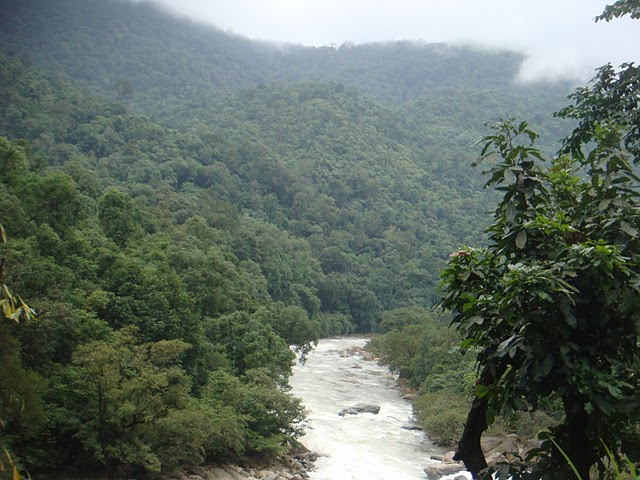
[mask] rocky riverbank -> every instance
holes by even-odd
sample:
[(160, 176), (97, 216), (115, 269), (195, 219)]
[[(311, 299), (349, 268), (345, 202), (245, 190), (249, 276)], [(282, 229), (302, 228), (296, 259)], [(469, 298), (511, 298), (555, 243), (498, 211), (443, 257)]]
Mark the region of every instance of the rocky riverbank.
[[(524, 441), (514, 434), (501, 437), (486, 436), (481, 439), (481, 445), (486, 461), (489, 466), (504, 463), (516, 462), (525, 457), (530, 450), (534, 448), (538, 448), (541, 443), (537, 440), (530, 440)], [(444, 476), (451, 475), (463, 472), (465, 468), (462, 462), (457, 462), (452, 459), (455, 452), (451, 451), (441, 456), (432, 455), (431, 459), (437, 462), (426, 466), (424, 470), (428, 480), (438, 480)], [(466, 480), (467, 476), (461, 476), (454, 479)]]
[(313, 464), (317, 458), (317, 454), (308, 450), (302, 446), (297, 452), (283, 456), (276, 461), (269, 464), (250, 463), (243, 465), (230, 464), (218, 466), (210, 465), (194, 466), (184, 470), (173, 476), (160, 476), (157, 480), (303, 480), (309, 478), (308, 472), (313, 469)]
[[(240, 464), (202, 465), (184, 468), (173, 474), (147, 474), (136, 478), (150, 480), (304, 480), (309, 478), (308, 472), (312, 471), (318, 455), (301, 445), (296, 451), (281, 456), (277, 459), (272, 461), (260, 460), (246, 460)], [(96, 472), (65, 471), (48, 474), (37, 474), (30, 478), (37, 480), (110, 480), (115, 478), (122, 479), (133, 479), (133, 476), (109, 476)]]

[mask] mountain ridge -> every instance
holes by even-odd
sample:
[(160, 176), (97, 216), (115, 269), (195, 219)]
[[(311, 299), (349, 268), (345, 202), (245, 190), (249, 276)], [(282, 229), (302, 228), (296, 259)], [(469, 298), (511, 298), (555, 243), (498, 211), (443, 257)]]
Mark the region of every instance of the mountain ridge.
[[(34, 63), (52, 70), (60, 69), (73, 78), (87, 83), (98, 91), (139, 107), (151, 99), (157, 102), (162, 97), (174, 97), (178, 100), (200, 96), (215, 96), (266, 83), (289, 81), (335, 81), (360, 88), (361, 92), (379, 100), (397, 103), (423, 95), (431, 89), (444, 86), (519, 89), (512, 81), (524, 57), (519, 53), (505, 51), (483, 51), (475, 48), (404, 41), (356, 45), (346, 43), (338, 47), (305, 47), (297, 45), (279, 45), (248, 39), (184, 17), (171, 14), (151, 3), (135, 3), (124, 0), (9, 0), (0, 16), (0, 45), (3, 50), (30, 56)], [(132, 89), (132, 95), (118, 90), (118, 81)]]

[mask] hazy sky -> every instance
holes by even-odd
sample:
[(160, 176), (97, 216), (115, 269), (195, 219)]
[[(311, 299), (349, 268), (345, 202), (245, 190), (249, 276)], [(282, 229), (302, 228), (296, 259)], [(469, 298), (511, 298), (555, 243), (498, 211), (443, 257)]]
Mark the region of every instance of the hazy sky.
[(609, 24), (602, 22), (595, 24), (593, 20), (610, 0), (326, 0), (154, 0), (182, 14), (252, 38), (290, 42), (318, 46), (348, 42), (359, 43), (390, 40), (421, 40), (429, 42), (451, 42), (491, 47), (501, 47), (525, 52), (529, 56), (521, 74), (527, 78), (566, 76), (584, 80), (592, 77), (596, 67), (608, 62), (618, 65), (626, 61), (640, 62), (640, 20), (615, 20)]

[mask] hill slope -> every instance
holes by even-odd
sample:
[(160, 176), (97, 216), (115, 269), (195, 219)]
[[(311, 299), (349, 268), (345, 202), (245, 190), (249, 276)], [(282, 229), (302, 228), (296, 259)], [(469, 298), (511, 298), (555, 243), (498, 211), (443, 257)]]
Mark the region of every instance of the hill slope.
[(151, 101), (178, 101), (192, 98), (216, 96), (247, 87), (267, 83), (287, 81), (333, 81), (355, 86), (366, 94), (386, 101), (401, 101), (423, 95), (436, 86), (510, 89), (510, 83), (522, 60), (520, 55), (509, 52), (485, 52), (440, 44), (419, 44), (406, 42), (314, 48), (289, 45), (280, 46), (253, 41), (165, 13), (150, 4), (113, 0), (6, 0), (0, 16), (0, 46), (4, 50), (27, 56), (37, 65), (56, 71), (61, 70), (76, 80), (84, 81), (102, 93), (117, 96), (140, 107)]

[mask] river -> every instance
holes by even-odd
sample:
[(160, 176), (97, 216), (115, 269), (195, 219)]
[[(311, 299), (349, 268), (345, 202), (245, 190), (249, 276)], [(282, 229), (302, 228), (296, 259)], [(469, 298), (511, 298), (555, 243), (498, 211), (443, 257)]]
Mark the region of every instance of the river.
[[(319, 455), (314, 471), (309, 473), (312, 480), (425, 480), (424, 467), (431, 462), (428, 455), (443, 451), (427, 440), (423, 432), (401, 428), (411, 423), (412, 409), (410, 402), (403, 398), (386, 368), (365, 359), (360, 355), (347, 353), (364, 346), (367, 340), (356, 336), (321, 340), (304, 365), (297, 365), (291, 378), (292, 393), (302, 399), (308, 410), (310, 424), (312, 429), (300, 440), (305, 446)], [(338, 412), (357, 403), (371, 404), (380, 406), (379, 414), (363, 413), (352, 415), (339, 416)]]

